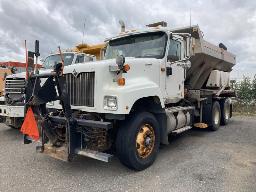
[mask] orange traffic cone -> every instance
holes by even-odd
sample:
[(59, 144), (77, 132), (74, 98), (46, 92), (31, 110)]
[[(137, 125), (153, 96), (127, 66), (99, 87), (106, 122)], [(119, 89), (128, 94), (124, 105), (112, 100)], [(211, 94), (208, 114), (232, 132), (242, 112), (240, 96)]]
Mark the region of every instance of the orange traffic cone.
[(27, 135), (32, 138), (32, 139), (36, 141), (39, 140), (39, 133), (37, 123), (34, 116), (33, 111), (31, 107), (29, 107), (26, 114), (24, 121), (21, 128), (21, 132), (25, 135)]

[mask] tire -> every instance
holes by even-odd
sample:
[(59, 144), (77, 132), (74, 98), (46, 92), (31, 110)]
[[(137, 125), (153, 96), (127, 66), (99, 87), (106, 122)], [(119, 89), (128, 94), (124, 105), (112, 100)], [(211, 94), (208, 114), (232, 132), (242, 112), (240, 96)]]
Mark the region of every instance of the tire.
[(231, 106), (230, 99), (225, 99), (220, 102), (221, 112), (221, 125), (227, 125), (229, 122), (231, 115)]
[(145, 169), (152, 165), (156, 158), (159, 149), (160, 141), (160, 135), (159, 124), (153, 114), (146, 112), (142, 112), (140, 113), (131, 115), (127, 120), (123, 122), (119, 128), (117, 135), (116, 142), (116, 149), (117, 155), (122, 164), (133, 170), (140, 171)]
[(214, 131), (218, 130), (220, 126), (221, 116), (221, 112), (220, 105), (218, 101), (214, 101), (212, 107), (212, 116), (211, 124), (210, 128), (209, 126), (210, 130)]

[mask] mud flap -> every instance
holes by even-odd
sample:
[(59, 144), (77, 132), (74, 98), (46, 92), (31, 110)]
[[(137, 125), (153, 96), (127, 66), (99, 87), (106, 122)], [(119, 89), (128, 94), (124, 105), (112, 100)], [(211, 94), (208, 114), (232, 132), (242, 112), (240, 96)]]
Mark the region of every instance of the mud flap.
[(212, 124), (212, 100), (213, 102), (212, 96), (208, 96), (207, 99), (202, 102), (203, 107), (202, 114), (202, 122), (208, 125), (209, 126), (213, 125)]

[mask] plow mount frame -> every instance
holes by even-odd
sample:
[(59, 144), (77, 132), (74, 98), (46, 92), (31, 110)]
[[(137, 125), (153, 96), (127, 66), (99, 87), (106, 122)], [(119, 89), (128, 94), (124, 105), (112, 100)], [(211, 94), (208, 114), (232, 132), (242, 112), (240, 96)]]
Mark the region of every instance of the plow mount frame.
[[(65, 161), (71, 161), (75, 155), (81, 155), (100, 160), (106, 162), (110, 161), (112, 155), (104, 153), (83, 148), (82, 139), (82, 133), (77, 126), (84, 127), (90, 127), (103, 129), (108, 130), (112, 128), (113, 126), (111, 122), (106, 122), (82, 119), (73, 118), (69, 95), (68, 95), (66, 82), (65, 78), (61, 72), (55, 69), (53, 72), (45, 74), (34, 74), (28, 77), (26, 87), (26, 97), (25, 114), (29, 107), (33, 107), (32, 108), (35, 114), (41, 118), (41, 121), (37, 121), (41, 134), (41, 145), (36, 148), (37, 152), (43, 153), (55, 158)], [(65, 136), (65, 143), (60, 147), (49, 144), (48, 140), (50, 140), (53, 145), (55, 141), (51, 140), (49, 136), (52, 132), (51, 125), (64, 125), (66, 129)], [(63, 117), (55, 116), (50, 116), (50, 115), (46, 108), (46, 103), (59, 100), (63, 110), (64, 115)], [(43, 86), (40, 85), (41, 79), (46, 77), (47, 79)], [(28, 138), (25, 134), (24, 139), (24, 144), (30, 143)]]

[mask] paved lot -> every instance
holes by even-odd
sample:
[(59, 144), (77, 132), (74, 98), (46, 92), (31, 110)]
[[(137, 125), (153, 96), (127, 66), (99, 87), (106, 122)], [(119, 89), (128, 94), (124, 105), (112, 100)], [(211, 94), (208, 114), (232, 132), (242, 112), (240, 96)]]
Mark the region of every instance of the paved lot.
[(242, 117), (234, 117), (229, 126), (223, 127), (218, 132), (210, 132), (203, 130), (191, 130), (173, 139), (170, 146), (161, 147), (160, 153), (157, 160), (151, 168), (141, 172), (133, 172), (124, 167), (119, 163), (118, 159), (114, 159), (111, 163), (105, 163), (83, 157), (79, 157), (73, 163), (67, 163), (59, 161), (35, 152), (35, 145), (22, 145), (22, 137), (17, 130), (11, 129), (1, 124), (0, 127), (0, 191), (109, 191), (196, 191), (194, 192), (203, 191), (229, 191), (256, 192), (256, 118)]

